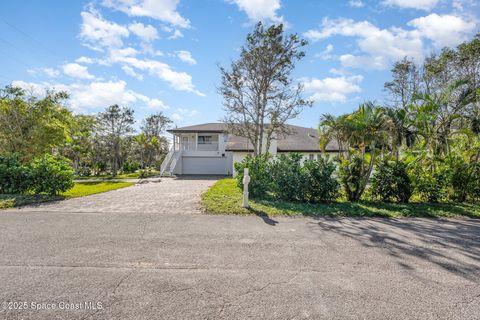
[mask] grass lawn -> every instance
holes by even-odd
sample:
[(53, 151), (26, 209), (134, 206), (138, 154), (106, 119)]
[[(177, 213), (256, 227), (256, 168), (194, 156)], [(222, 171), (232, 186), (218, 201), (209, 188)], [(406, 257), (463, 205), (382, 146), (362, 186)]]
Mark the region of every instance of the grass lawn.
[[(107, 175), (91, 176), (85, 176), (75, 177), (75, 180), (101, 180), (122, 179), (139, 179), (140, 177), (140, 172), (136, 171), (138, 172), (128, 173), (119, 174), (116, 176)], [(144, 178), (151, 177), (159, 174), (160, 172), (155, 170), (151, 170)]]
[(385, 217), (463, 217), (480, 218), (480, 204), (445, 204), (415, 203), (403, 204), (372, 202), (368, 202), (364, 201), (356, 203), (346, 202), (338, 202), (327, 204), (316, 204), (289, 202), (279, 200), (261, 199), (250, 200), (250, 208), (242, 208), (242, 193), (241, 189), (237, 187), (235, 179), (228, 178), (219, 181), (206, 192), (202, 196), (202, 201), (208, 213), (225, 214), (255, 214), (264, 216), (281, 215), (287, 215), (291, 216), (300, 215), (319, 217), (326, 216), (370, 217), (372, 216)]
[(57, 196), (43, 195), (29, 195), (7, 194), (0, 194), (0, 209), (16, 207), (52, 201), (85, 196), (105, 192), (122, 188), (134, 185), (132, 182), (121, 182), (106, 181), (102, 182), (85, 182), (75, 183), (73, 188)]

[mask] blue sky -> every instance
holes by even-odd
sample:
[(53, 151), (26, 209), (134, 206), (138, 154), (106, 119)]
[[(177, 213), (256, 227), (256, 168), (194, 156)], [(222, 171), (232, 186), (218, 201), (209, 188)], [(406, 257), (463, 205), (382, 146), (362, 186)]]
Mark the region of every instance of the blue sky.
[(305, 85), (305, 96), (315, 100), (313, 107), (303, 112), (292, 124), (316, 127), (322, 113), (340, 114), (351, 111), (364, 100), (375, 100), (381, 104), (386, 98), (382, 84), (390, 78), (389, 70), (393, 62), (405, 56), (411, 57), (420, 63), (426, 56), (446, 46), (454, 46), (463, 41), (471, 39), (479, 30), (480, 7), (476, 0), (352, 0), (348, 1), (290, 0), (170, 0), (25, 1), (4, 1), (0, 15), (0, 85), (17, 84), (38, 95), (46, 88), (66, 90), (72, 95), (68, 105), (76, 112), (95, 113), (114, 103), (134, 108), (138, 121), (152, 113), (160, 110), (173, 119), (177, 126), (219, 121), (223, 117), (222, 98), (215, 92), (219, 82), (218, 64), (225, 66), (238, 57), (238, 49), (257, 20), (268, 24), (283, 22), (289, 33), (298, 33), (309, 41), (305, 58), (298, 64), (293, 77)]

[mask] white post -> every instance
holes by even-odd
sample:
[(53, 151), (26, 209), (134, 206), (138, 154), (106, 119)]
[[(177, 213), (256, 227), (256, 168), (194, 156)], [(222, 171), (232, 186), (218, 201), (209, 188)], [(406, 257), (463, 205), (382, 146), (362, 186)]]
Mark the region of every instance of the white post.
[(243, 203), (242, 207), (247, 208), (249, 207), (248, 200), (249, 194), (248, 190), (248, 186), (250, 181), (249, 173), (249, 169), (248, 168), (244, 168), (243, 185)]

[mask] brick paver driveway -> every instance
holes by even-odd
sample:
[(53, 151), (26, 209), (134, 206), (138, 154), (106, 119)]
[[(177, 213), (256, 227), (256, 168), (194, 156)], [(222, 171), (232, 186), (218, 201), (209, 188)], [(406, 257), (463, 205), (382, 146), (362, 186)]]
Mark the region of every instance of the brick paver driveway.
[(165, 179), (159, 183), (151, 183), (84, 198), (65, 201), (34, 208), (0, 211), (0, 319), (283, 319), (480, 319), (480, 223), (476, 220), (385, 219), (331, 219), (214, 215), (200, 214), (199, 195), (215, 180), (195, 179)]
[(118, 213), (122, 212), (137, 213), (198, 213), (200, 209), (200, 194), (208, 189), (219, 177), (191, 176), (177, 179), (168, 178), (145, 180), (141, 183), (134, 186), (96, 195), (71, 199), (33, 207), (22, 208), (23, 211), (51, 211), (68, 213), (75, 212), (113, 212)]

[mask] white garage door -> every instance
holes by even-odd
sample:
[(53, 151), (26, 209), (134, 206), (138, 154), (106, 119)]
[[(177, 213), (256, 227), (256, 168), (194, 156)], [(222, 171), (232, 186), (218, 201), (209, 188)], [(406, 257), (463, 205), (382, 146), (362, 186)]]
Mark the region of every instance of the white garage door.
[(231, 174), (232, 160), (230, 157), (186, 157), (184, 156), (182, 160), (182, 170), (183, 174), (201, 174), (220, 175), (224, 175)]

